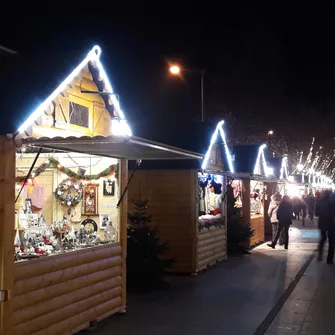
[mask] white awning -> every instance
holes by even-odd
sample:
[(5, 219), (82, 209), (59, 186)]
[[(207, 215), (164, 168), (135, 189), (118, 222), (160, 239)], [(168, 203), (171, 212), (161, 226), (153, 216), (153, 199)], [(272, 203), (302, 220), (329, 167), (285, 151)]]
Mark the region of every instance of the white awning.
[(45, 148), (53, 150), (82, 153), (86, 154), (117, 158), (125, 158), (131, 160), (136, 160), (140, 159), (145, 160), (194, 159), (202, 159), (204, 155), (145, 139), (133, 136), (131, 137), (126, 137), (114, 136), (104, 137), (100, 136), (92, 137), (84, 136), (86, 137), (68, 137), (64, 138), (60, 137), (52, 138), (28, 138), (22, 140), (22, 145), (26, 145)]

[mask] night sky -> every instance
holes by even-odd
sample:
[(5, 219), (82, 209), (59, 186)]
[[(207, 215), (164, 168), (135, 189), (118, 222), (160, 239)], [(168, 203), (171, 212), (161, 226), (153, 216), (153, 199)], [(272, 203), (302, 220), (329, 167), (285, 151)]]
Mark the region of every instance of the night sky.
[(135, 134), (150, 138), (163, 129), (173, 131), (177, 125), (179, 130), (200, 120), (200, 76), (195, 74), (185, 76), (183, 81), (168, 74), (168, 62), (177, 61), (190, 69), (205, 69), (205, 113), (208, 120), (213, 121), (223, 118), (227, 119), (229, 131), (245, 133), (267, 132), (271, 128), (279, 134), (288, 135), (295, 139), (309, 141), (313, 135), (321, 141), (333, 139), (335, 133), (333, 126), (335, 119), (335, 63), (333, 11), (325, 5), (285, 7), (280, 3), (270, 5), (228, 6), (218, 2), (210, 2), (207, 6), (200, 2), (165, 2), (154, 8), (149, 2), (136, 5), (126, 2), (122, 5), (111, 2), (66, 2), (58, 1), (48, 7), (29, 3), (25, 9), (19, 2), (9, 5), (2, 5), (0, 28), (1, 33), (0, 44), (18, 51), (17, 56), (0, 56), (1, 89), (0, 102), (2, 118), (6, 120), (1, 126), (14, 130), (43, 98), (47, 96), (78, 63), (95, 44), (99, 44), (103, 50), (102, 59), (115, 90), (120, 95), (122, 108), (129, 119)]

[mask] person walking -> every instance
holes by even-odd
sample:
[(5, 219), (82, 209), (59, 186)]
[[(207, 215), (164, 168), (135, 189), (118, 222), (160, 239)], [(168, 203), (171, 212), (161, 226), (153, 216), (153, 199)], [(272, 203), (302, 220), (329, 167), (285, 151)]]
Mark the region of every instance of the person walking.
[(307, 210), (308, 206), (306, 202), (306, 197), (304, 196), (303, 195), (300, 199), (301, 203), (302, 217), (302, 226), (305, 226), (305, 221), (307, 214)]
[(299, 198), (298, 196), (294, 196), (292, 199), (293, 206), (293, 210), (295, 218), (295, 220), (299, 220), (300, 218), (301, 207), (301, 203)]
[(334, 222), (335, 214), (334, 206), (335, 206), (331, 191), (325, 190), (321, 195), (319, 201), (317, 201), (315, 211), (316, 216), (319, 217), (318, 224), (321, 236), (319, 243), (318, 250), (318, 260), (322, 261), (324, 245), (328, 237), (328, 247), (327, 264), (333, 264), (334, 254), (335, 232)]
[[(269, 205), (268, 212), (268, 216), (269, 216), (272, 227), (272, 241), (274, 241), (278, 230), (278, 224), (277, 213), (279, 205), (281, 200), (281, 196), (279, 192), (271, 196), (271, 201)], [(283, 233), (280, 236), (280, 242), (282, 242), (281, 244), (283, 244)]]
[(309, 196), (308, 194), (307, 200), (309, 216), (310, 220), (312, 221), (314, 220), (314, 216), (316, 201), (316, 199), (313, 193), (313, 191), (310, 191)]
[(284, 231), (284, 248), (288, 250), (289, 238), (289, 228), (292, 223), (293, 209), (292, 202), (289, 196), (285, 195), (284, 196), (278, 208), (277, 215), (277, 217), (279, 224), (276, 236), (273, 242), (266, 245), (274, 249), (280, 237), (281, 232)]

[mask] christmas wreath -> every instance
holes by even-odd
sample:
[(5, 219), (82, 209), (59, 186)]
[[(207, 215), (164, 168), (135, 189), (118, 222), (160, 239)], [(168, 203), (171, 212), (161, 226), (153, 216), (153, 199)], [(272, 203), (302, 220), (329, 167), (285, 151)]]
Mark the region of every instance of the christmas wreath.
[(67, 180), (62, 181), (57, 187), (55, 191), (55, 196), (56, 200), (58, 200), (63, 204), (68, 206), (71, 207), (77, 204), (82, 200), (83, 194), (83, 189), (82, 184), (74, 181), (75, 180), (69, 179), (65, 179)]

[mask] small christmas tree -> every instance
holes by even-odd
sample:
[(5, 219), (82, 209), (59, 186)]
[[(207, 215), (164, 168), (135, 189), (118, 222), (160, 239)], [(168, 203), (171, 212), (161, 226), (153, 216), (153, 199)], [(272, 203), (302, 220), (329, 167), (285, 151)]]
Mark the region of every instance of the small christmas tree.
[(253, 235), (255, 231), (250, 228), (250, 223), (244, 221), (244, 217), (241, 212), (241, 208), (235, 207), (236, 198), (234, 197), (233, 188), (229, 183), (227, 186), (227, 245), (228, 253), (231, 254), (241, 253), (245, 254), (250, 253), (246, 250), (245, 245), (250, 239)]
[(161, 257), (168, 247), (166, 243), (161, 243), (159, 239), (158, 229), (147, 226), (151, 222), (152, 216), (148, 214), (147, 210), (148, 204), (148, 199), (143, 200), (139, 199), (133, 202), (135, 208), (134, 213), (128, 215), (128, 224), (127, 271), (127, 283), (128, 289), (139, 290), (149, 290), (157, 288), (162, 288), (167, 286), (164, 276), (165, 270), (173, 265), (173, 259), (166, 259)]

